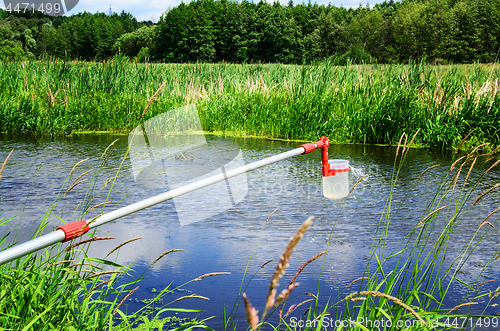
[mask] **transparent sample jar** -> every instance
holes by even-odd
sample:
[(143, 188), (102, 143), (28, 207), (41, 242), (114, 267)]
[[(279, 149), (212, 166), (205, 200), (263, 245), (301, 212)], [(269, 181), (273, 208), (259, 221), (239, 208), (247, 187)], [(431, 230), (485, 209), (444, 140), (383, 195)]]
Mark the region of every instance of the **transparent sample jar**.
[(329, 160), (330, 170), (334, 170), (335, 174), (323, 177), (323, 193), (326, 198), (331, 199), (338, 199), (346, 197), (349, 193), (349, 184), (348, 179), (349, 161), (336, 159), (337, 160)]

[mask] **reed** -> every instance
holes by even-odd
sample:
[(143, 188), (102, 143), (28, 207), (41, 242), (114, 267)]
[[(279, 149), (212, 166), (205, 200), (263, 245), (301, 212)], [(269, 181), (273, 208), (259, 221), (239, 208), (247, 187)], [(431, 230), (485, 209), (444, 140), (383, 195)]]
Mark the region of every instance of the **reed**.
[[(397, 144), (403, 133), (407, 136), (400, 142), (403, 151), (413, 144), (443, 149), (470, 149), (485, 143), (495, 146), (500, 144), (496, 131), (500, 121), (498, 89), (486, 93), (485, 86), (495, 84), (491, 77), (500, 76), (498, 67), (491, 76), (489, 68), (477, 65), (433, 67), (414, 62), (404, 65), (360, 65), (334, 66), (328, 61), (315, 65), (246, 65), (222, 63), (171, 64), (139, 63), (116, 57), (106, 62), (65, 62), (48, 59), (23, 63), (15, 62), (1, 62), (0, 77), (27, 77), (23, 80), (0, 79), (0, 132), (14, 132), (30, 134), (68, 134), (79, 131), (113, 131), (128, 132), (142, 119), (146, 120), (165, 111), (196, 102), (204, 130), (296, 140), (316, 140), (321, 136), (327, 136), (334, 142), (386, 144)], [(50, 91), (47, 90), (47, 77), (50, 77)], [(409, 135), (413, 137), (407, 147)], [(474, 75), (469, 74), (472, 67)]]

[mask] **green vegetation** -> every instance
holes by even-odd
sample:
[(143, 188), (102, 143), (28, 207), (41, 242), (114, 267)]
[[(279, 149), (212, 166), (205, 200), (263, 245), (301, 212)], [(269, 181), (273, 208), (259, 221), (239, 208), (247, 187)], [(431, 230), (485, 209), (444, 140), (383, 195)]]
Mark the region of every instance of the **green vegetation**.
[(4, 45), (9, 51), (2, 52), (1, 56), (13, 59), (31, 58), (48, 55), (64, 59), (103, 60), (119, 52), (142, 61), (149, 59), (166, 62), (186, 62), (277, 63), (313, 63), (334, 55), (336, 64), (346, 64), (349, 58), (355, 63), (400, 63), (427, 58), (434, 63), (490, 63), (496, 60), (500, 46), (500, 0), (419, 0), (385, 1), (372, 7), (362, 6), (350, 8), (290, 2), (285, 6), (278, 3), (218, 0), (196, 0), (168, 9), (155, 26), (150, 22), (139, 22), (128, 13), (108, 15), (101, 13), (94, 14), (86, 13), (56, 18), (35, 12), (18, 13), (0, 10), (0, 42), (11, 41), (17, 46)]
[[(168, 286), (160, 291), (155, 291), (154, 297), (143, 301), (144, 305), (136, 312), (127, 312), (125, 308), (128, 300), (137, 289), (142, 276), (129, 281), (125, 278), (134, 270), (129, 266), (123, 266), (111, 261), (121, 247), (141, 238), (135, 238), (120, 244), (105, 256), (97, 258), (88, 255), (89, 244), (98, 245), (98, 240), (111, 240), (115, 237), (100, 237), (93, 233), (69, 242), (63, 247), (50, 247), (38, 255), (30, 254), (23, 258), (0, 265), (0, 330), (35, 330), (39, 331), (50, 330), (114, 330), (118, 331), (133, 330), (190, 330), (195, 327), (200, 327), (210, 330), (203, 321), (173, 316), (165, 318), (163, 313), (196, 313), (200, 310), (182, 309), (177, 304), (171, 305), (183, 297), (183, 288), (195, 279), (178, 286)], [(112, 152), (107, 149), (102, 155), (97, 168), (90, 176), (88, 171), (77, 177), (78, 166), (82, 161), (75, 165), (52, 205), (43, 217), (38, 228), (32, 236), (32, 239), (39, 237), (52, 217), (63, 221), (53, 210), (66, 194), (83, 181), (77, 181), (81, 178), (90, 179), (85, 200), (79, 205), (78, 212), (83, 219), (87, 212), (104, 204), (102, 203), (92, 207), (93, 201), (92, 192), (103, 165), (107, 162)], [(6, 219), (0, 217), (0, 227), (10, 226), (10, 231), (0, 238), (0, 251), (9, 248), (6, 241), (14, 239), (8, 235), (14, 235), (20, 226), (22, 219), (18, 218)], [(164, 253), (149, 265), (148, 269), (166, 255), (179, 250), (171, 250)], [(166, 303), (162, 300), (168, 295), (177, 297)], [(0, 176), (7, 162), (9, 156), (0, 168)], [(19, 222), (17, 226), (11, 227), (14, 220)]]
[[(397, 147), (392, 177), (391, 189), (374, 235), (364, 274), (339, 290), (336, 296), (320, 292), (319, 285), (316, 294), (302, 292), (311, 290), (297, 285), (302, 270), (311, 262), (322, 258), (323, 262), (319, 278), (323, 271), (330, 243), (335, 237), (335, 223), (332, 227), (325, 251), (312, 257), (301, 266), (290, 280), (286, 278), (284, 289), (276, 292), (278, 280), (282, 277), (296, 245), (311, 222), (312, 217), (308, 219), (291, 239), (280, 258), (270, 283), (268, 296), (266, 302), (252, 302), (252, 293), (242, 294), (230, 313), (226, 317), (226, 329), (236, 330), (235, 312), (244, 300), (249, 326), (255, 331), (271, 325), (273, 330), (389, 330), (459, 330), (498, 326), (499, 320), (485, 314), (488, 307), (497, 305), (495, 300), (500, 294), (500, 288), (493, 290), (485, 289), (499, 253), (499, 249), (490, 257), (470, 283), (464, 280), (462, 270), (475, 255), (483, 241), (497, 234), (491, 230), (495, 221), (491, 217), (498, 209), (494, 210), (474, 227), (466, 237), (463, 246), (457, 248), (451, 245), (462, 222), (473, 217), (474, 210), (482, 199), (492, 198), (487, 196), (498, 184), (480, 194), (474, 194), (478, 186), (499, 163), (497, 150), (484, 154), (479, 145), (472, 153), (456, 159), (449, 167), (441, 168), (444, 173), (431, 200), (425, 202), (425, 212), (409, 226), (410, 230), (394, 248), (388, 244), (392, 239), (392, 233), (399, 217), (407, 218), (401, 214), (410, 203), (410, 192), (422, 185), (427, 185), (424, 178), (436, 175), (435, 170), (438, 165), (427, 168), (402, 195), (402, 199), (394, 200), (399, 176), (402, 172), (404, 160), (411, 151), (408, 147), (415, 139), (402, 134), (401, 140), (409, 143)], [(272, 313), (279, 316), (279, 323), (270, 323), (269, 317)], [(319, 297), (329, 295), (327, 305), (321, 306)], [(260, 317), (255, 308), (265, 307)], [(463, 289), (460, 294), (456, 293), (457, 286)], [(478, 176), (470, 176), (474, 168)], [(470, 312), (473, 304), (475, 308), (476, 313)], [(453, 299), (450, 307), (449, 299), (451, 295)]]
[(146, 115), (145, 119), (187, 104), (196, 103), (205, 130), (297, 140), (315, 141), (322, 136), (328, 136), (333, 142), (383, 144), (396, 144), (403, 132), (412, 133), (422, 130), (416, 139), (421, 146), (444, 149), (456, 147), (462, 138), (475, 128), (471, 141), (465, 147), (487, 142), (496, 145), (500, 144), (499, 129), (500, 125), (499, 70), (495, 65), (429, 66), (422, 63), (412, 63), (408, 65), (362, 65), (334, 66), (328, 61), (321, 65), (302, 65), (170, 64), (143, 64), (119, 56), (101, 63), (76, 61), (68, 62), (56, 60), (21, 62), (4, 62), (0, 69), (0, 131), (28, 134), (68, 134), (80, 131), (128, 131), (136, 126), (143, 110), (161, 85), (166, 82)]

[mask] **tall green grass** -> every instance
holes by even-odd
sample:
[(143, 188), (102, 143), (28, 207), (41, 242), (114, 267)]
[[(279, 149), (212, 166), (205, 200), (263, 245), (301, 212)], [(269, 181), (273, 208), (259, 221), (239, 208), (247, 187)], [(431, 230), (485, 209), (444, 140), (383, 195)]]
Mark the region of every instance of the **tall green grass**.
[(436, 67), (413, 62), (406, 65), (350, 65), (339, 67), (327, 62), (320, 65), (301, 66), (274, 64), (265, 65), (213, 64), (141, 64), (118, 56), (111, 60), (103, 62), (63, 62), (59, 60), (44, 60), (28, 62), (2, 62), (0, 68), (0, 131), (30, 134), (67, 134), (79, 131), (95, 131), (106, 130), (126, 132), (135, 126), (149, 100), (162, 83), (167, 82), (147, 115), (146, 119), (168, 110), (191, 103), (197, 103), (204, 130), (298, 140), (316, 140), (321, 136), (329, 136), (333, 142), (395, 144), (403, 132), (412, 133), (422, 129), (416, 143), (433, 148), (450, 149), (456, 146), (468, 132), (477, 127), (467, 147), (483, 142), (500, 143), (498, 132), (500, 125), (498, 68), (494, 65), (468, 65)]

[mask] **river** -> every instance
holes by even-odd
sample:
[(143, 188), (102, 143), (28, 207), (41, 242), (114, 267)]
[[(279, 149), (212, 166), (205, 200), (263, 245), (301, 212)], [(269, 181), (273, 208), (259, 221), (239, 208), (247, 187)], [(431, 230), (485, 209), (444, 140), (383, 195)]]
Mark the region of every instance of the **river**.
[[(245, 187), (237, 201), (227, 206), (210, 207), (210, 189), (183, 204), (193, 213), (208, 216), (201, 220), (177, 212), (174, 202), (168, 201), (99, 227), (97, 234), (117, 237), (113, 240), (95, 242), (90, 245), (89, 256), (102, 258), (120, 243), (139, 236), (143, 238), (124, 246), (107, 258), (123, 265), (131, 265), (133, 276), (144, 275), (138, 289), (122, 308), (130, 312), (144, 306), (142, 300), (149, 299), (167, 286), (175, 287), (207, 273), (228, 271), (232, 274), (208, 277), (185, 285), (185, 291), (176, 291), (163, 299), (164, 304), (184, 295), (195, 294), (209, 299), (187, 299), (173, 303), (169, 307), (199, 309), (203, 312), (181, 315), (186, 317), (209, 318), (206, 324), (218, 330), (223, 327), (223, 311), (230, 312), (237, 298), (247, 263), (248, 269), (243, 286), (252, 304), (262, 313), (272, 276), (279, 259), (291, 236), (309, 216), (315, 216), (314, 221), (293, 254), (286, 274), (281, 280), (278, 290), (284, 289), (300, 265), (316, 254), (325, 250), (331, 234), (326, 259), (320, 258), (306, 267), (297, 280), (300, 284), (287, 307), (310, 298), (304, 292), (320, 293), (319, 307), (360, 288), (349, 286), (352, 281), (363, 276), (370, 250), (391, 189), (396, 147), (353, 145), (331, 145), (330, 158), (350, 160), (351, 169), (349, 173), (350, 186), (366, 174), (349, 197), (341, 200), (328, 200), (322, 196), (320, 151), (299, 156), (247, 173)], [(0, 138), (0, 162), (4, 160), (13, 148), (13, 153), (0, 179), (0, 211), (4, 218), (16, 217), (0, 230), (0, 238), (13, 229), (9, 239), (21, 242), (28, 240), (53, 204), (68, 188), (67, 178), (76, 162), (89, 158), (76, 167), (71, 182), (82, 173), (93, 170), (80, 179), (89, 179), (78, 185), (59, 201), (47, 219), (46, 232), (60, 225), (60, 218), (67, 222), (79, 220), (82, 206), (90, 207), (106, 201), (107, 194), (110, 202), (103, 211), (109, 211), (163, 192), (161, 187), (155, 188), (139, 185), (134, 178), (133, 156), (126, 157), (114, 183), (108, 180), (116, 176), (128, 144), (127, 135), (88, 134), (65, 137), (35, 137), (2, 134)], [(451, 153), (420, 149), (410, 149), (402, 166), (394, 191), (386, 247), (388, 252), (404, 239), (418, 224), (444, 175), (448, 172), (453, 157)], [(449, 261), (456, 257), (483, 219), (498, 206), (499, 196), (495, 190), (473, 207), (471, 203), (476, 197), (497, 182), (499, 173), (494, 169), (487, 174), (466, 204), (470, 211), (454, 231), (446, 252)], [(206, 135), (208, 146), (230, 146), (240, 153), (245, 164), (298, 147), (296, 143)], [(500, 247), (496, 229), (484, 225), (480, 232), (485, 237), (457, 274), (462, 282), (471, 283), (478, 277), (476, 285), (486, 279), (478, 274)], [(455, 281), (444, 307), (451, 309), (468, 290), (465, 286)], [(481, 169), (478, 161), (465, 187), (469, 188), (474, 179), (490, 165), (491, 161)], [(240, 329), (246, 329), (244, 308), (242, 304), (235, 315)], [(478, 300), (472, 311), (481, 314), (488, 296)], [(165, 251), (171, 249), (184, 249), (165, 256), (147, 270), (148, 266)], [(456, 185), (456, 192), (461, 189), (469, 168), (465, 167)], [(479, 293), (495, 290), (499, 284), (495, 281), (483, 286)], [(107, 152), (115, 150), (101, 167), (103, 151), (117, 139)], [(288, 317), (300, 318), (309, 305), (305, 304)], [(444, 225), (449, 218), (445, 212), (440, 212), (436, 224)], [(487, 279), (498, 279), (499, 267), (492, 267)], [(454, 194), (441, 205), (452, 205), (460, 195)], [(500, 309), (490, 306), (485, 313), (499, 315)], [(437, 164), (441, 165), (430, 170), (418, 180), (419, 175), (427, 168)], [(87, 214), (86, 219), (98, 216), (99, 208)], [(494, 215), (487, 220), (496, 226), (498, 217)], [(395, 262), (390, 261), (385, 266), (389, 273)], [(131, 281), (132, 277), (126, 276), (121, 282)], [(431, 241), (437, 239), (437, 234), (431, 234)], [(263, 269), (259, 267), (273, 258)], [(266, 224), (266, 217), (275, 211)]]

